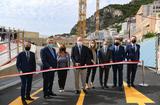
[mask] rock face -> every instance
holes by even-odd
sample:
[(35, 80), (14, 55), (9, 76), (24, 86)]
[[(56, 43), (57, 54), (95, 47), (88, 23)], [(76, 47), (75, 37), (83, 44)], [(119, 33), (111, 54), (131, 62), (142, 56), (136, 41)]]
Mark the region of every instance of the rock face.
[[(107, 7), (105, 8), (100, 10), (100, 29), (105, 29), (112, 24), (116, 23), (115, 22), (115, 20), (119, 19), (118, 18), (123, 16), (123, 12), (120, 10), (109, 7)], [(95, 30), (96, 17), (95, 14), (93, 15), (89, 18), (87, 20), (87, 33), (90, 32), (94, 32)], [(72, 29), (71, 32), (71, 34), (75, 34), (77, 26), (76, 24)]]
[[(125, 19), (131, 16), (134, 16), (137, 12), (139, 9), (141, 5), (145, 5), (146, 4), (151, 3), (155, 0), (132, 0), (130, 3), (122, 5), (116, 4), (114, 4), (107, 6), (102, 9), (100, 9), (100, 29), (103, 30), (101, 29), (106, 29), (110, 26), (116, 28), (114, 25), (116, 23), (121, 23), (125, 21)], [(96, 17), (95, 16), (95, 12), (94, 15), (93, 15), (87, 19), (87, 29), (86, 27), (87, 33), (94, 32), (95, 30), (95, 28), (96, 24), (95, 26), (96, 20), (95, 22)], [(77, 27), (77, 23), (71, 30), (70, 34), (73, 35), (77, 34), (76, 33)]]

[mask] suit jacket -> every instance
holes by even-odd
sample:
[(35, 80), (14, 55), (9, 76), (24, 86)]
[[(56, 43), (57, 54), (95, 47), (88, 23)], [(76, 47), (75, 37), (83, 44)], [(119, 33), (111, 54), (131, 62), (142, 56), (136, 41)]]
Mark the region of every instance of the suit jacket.
[(54, 57), (52, 54), (49, 48), (48, 47), (47, 45), (46, 48), (45, 46), (42, 50), (41, 48), (40, 54), (42, 63), (42, 69), (49, 69), (50, 67), (55, 68), (57, 68), (57, 56), (56, 52), (54, 48), (52, 48), (54, 55)]
[(104, 52), (104, 48), (102, 47), (98, 52), (99, 63), (102, 64), (102, 63), (106, 63), (110, 62), (112, 58), (112, 54), (110, 53), (112, 53), (109, 46), (107, 49), (107, 52)]
[(16, 68), (17, 66), (18, 71), (22, 71), (23, 73), (36, 71), (36, 67), (35, 54), (34, 53), (30, 51), (30, 56), (28, 61), (27, 59), (26, 52), (24, 51), (20, 53), (19, 54), (17, 57)]
[[(92, 60), (94, 60), (93, 54), (91, 49), (89, 49), (89, 57), (88, 64), (93, 64)], [(96, 54), (96, 58), (97, 56), (97, 49), (95, 49)], [(97, 59), (96, 59), (95, 63), (97, 63)]]
[(117, 52), (114, 44), (111, 48), (112, 54), (112, 61), (114, 62), (118, 62), (126, 60), (125, 59), (125, 50), (123, 46), (121, 45), (119, 46), (119, 50)]
[(80, 55), (78, 47), (76, 44), (73, 48), (72, 46), (71, 57), (72, 61), (75, 66), (75, 63), (80, 63), (80, 66), (84, 66), (84, 65), (89, 63), (89, 58), (90, 60), (89, 56), (90, 58), (89, 53), (89, 48), (83, 45), (82, 44), (81, 53)]
[(136, 52), (135, 50), (132, 45), (133, 44), (130, 44), (126, 46), (126, 56), (127, 60), (138, 61), (140, 58), (140, 45), (136, 44)]

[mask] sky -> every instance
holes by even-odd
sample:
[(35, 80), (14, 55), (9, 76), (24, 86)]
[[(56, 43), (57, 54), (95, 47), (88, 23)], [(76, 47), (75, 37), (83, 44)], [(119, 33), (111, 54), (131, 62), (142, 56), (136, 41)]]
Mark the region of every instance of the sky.
[[(77, 23), (78, 19), (78, 0), (0, 0), (0, 26), (13, 27), (16, 29), (22, 29), (22, 30), (38, 32), (42, 35), (48, 35), (46, 36), (57, 34), (65, 33), (69, 33), (72, 27)], [(100, 8), (102, 8), (110, 4), (125, 4), (131, 1), (132, 0), (100, 0)], [(87, 0), (87, 17), (92, 16), (96, 9), (96, 0)]]

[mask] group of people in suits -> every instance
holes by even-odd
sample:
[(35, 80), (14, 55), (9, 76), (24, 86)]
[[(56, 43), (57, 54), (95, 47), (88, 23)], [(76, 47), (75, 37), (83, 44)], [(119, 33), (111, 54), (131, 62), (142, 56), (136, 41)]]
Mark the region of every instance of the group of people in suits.
[[(41, 59), (42, 63), (42, 70), (48, 70), (42, 74), (43, 76), (43, 88), (44, 98), (47, 99), (52, 97), (53, 96), (57, 96), (53, 91), (54, 79), (55, 71), (50, 70), (52, 69), (57, 68), (62, 68), (69, 67), (70, 65), (70, 58), (72, 61), (74, 66), (76, 67), (89, 65), (109, 63), (112, 62), (119, 62), (123, 61), (127, 58), (127, 61), (139, 61), (140, 55), (140, 47), (136, 42), (137, 40), (135, 36), (132, 36), (131, 41), (131, 42), (124, 47), (121, 42), (120, 38), (115, 38), (114, 40), (114, 44), (110, 44), (106, 39), (103, 43), (103, 46), (99, 49), (97, 49), (97, 45), (95, 40), (91, 40), (89, 43), (89, 47), (85, 46), (83, 42), (83, 38), (78, 36), (76, 44), (72, 47), (71, 52), (71, 56), (66, 50), (66, 48), (64, 44), (60, 45), (58, 53), (54, 48), (54, 43), (53, 39), (49, 38), (47, 41), (47, 45), (43, 48), (41, 49), (40, 54)], [(94, 82), (95, 76), (97, 69), (97, 67), (91, 67), (87, 68), (78, 68), (74, 70), (75, 82), (75, 92), (76, 94), (80, 94), (81, 87), (83, 91), (87, 94), (88, 87), (89, 88), (95, 88), (94, 86)], [(108, 65), (100, 66), (99, 72), (99, 76), (100, 84), (103, 89), (105, 88), (109, 88), (107, 84), (108, 82), (109, 72), (111, 67), (113, 70), (113, 88), (119, 86), (117, 87), (122, 88), (123, 82), (123, 64), (117, 64), (115, 65)], [(16, 65), (19, 72), (21, 73), (32, 72), (36, 70), (36, 64), (35, 55), (34, 53), (30, 51), (31, 46), (31, 42), (26, 42), (25, 45), (25, 51), (21, 52), (17, 57), (17, 61)], [(21, 80), (21, 96), (22, 102), (26, 103), (26, 100), (33, 100), (33, 99), (30, 95), (32, 84), (32, 79), (33, 75), (31, 73), (30, 75), (26, 75), (20, 76)], [(127, 82), (129, 87), (131, 86), (135, 87), (134, 82), (137, 69), (137, 64), (128, 64), (127, 67)], [(57, 70), (58, 76), (59, 92), (64, 92), (65, 85), (67, 77), (67, 71), (69, 70)], [(81, 79), (82, 87), (81, 85), (80, 87), (80, 81)], [(91, 75), (91, 82), (89, 82), (90, 78)]]
[[(98, 51), (97, 55), (100, 64), (107, 63), (118, 62), (116, 63), (121, 62), (126, 60), (129, 61), (134, 61), (132, 62), (139, 61), (140, 59), (140, 45), (136, 43), (137, 41), (137, 40), (136, 36), (132, 36), (129, 43), (124, 46), (123, 44), (122, 46), (121, 38), (118, 37), (114, 39), (114, 44), (109, 44), (109, 42), (104, 40), (102, 48)], [(102, 88), (109, 88), (107, 84), (108, 80), (109, 72), (111, 67), (112, 67), (113, 73), (113, 85), (112, 87), (114, 88), (118, 86), (121, 90), (122, 89), (123, 83), (123, 64), (118, 64), (114, 65), (110, 65), (102, 66), (100, 68), (100, 77), (99, 75), (100, 80), (100, 84)], [(138, 64), (128, 64), (127, 67), (127, 81), (128, 87), (135, 87), (134, 82)]]

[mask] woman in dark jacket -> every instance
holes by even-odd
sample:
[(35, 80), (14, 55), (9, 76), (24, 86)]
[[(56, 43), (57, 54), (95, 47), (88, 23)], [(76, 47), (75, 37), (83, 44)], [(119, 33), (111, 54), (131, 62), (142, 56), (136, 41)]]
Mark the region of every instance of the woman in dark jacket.
[[(88, 61), (89, 65), (93, 65), (97, 63), (97, 49), (96, 42), (97, 41), (93, 40), (89, 43), (89, 53), (90, 57), (89, 58), (89, 63)], [(94, 83), (95, 76), (96, 72), (96, 67), (89, 67), (91, 68), (87, 68), (87, 72), (86, 83), (86, 88), (95, 88), (93, 83)], [(91, 81), (89, 85), (88, 81), (89, 82), (90, 73), (91, 75)]]

